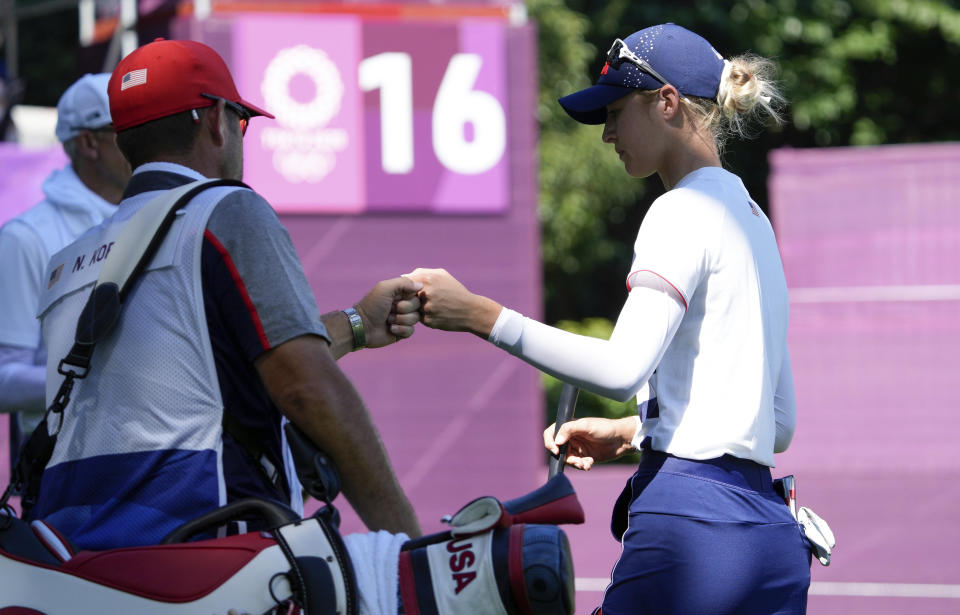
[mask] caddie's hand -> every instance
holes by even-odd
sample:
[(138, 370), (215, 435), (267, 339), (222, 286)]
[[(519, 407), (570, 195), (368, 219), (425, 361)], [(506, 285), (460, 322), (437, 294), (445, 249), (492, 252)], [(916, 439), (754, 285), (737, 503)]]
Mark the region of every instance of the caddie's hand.
[(489, 336), (502, 308), (499, 304), (489, 298), (474, 294), (444, 269), (432, 269), (418, 268), (406, 276), (423, 284), (423, 288), (419, 293), (421, 304), (421, 320), (428, 327), (450, 331), (468, 331), (485, 338)]
[(377, 283), (373, 288), (355, 307), (363, 320), (366, 336), (367, 347), (375, 348), (384, 346), (409, 337), (414, 334), (414, 326), (420, 319), (421, 302), (417, 295), (422, 288), (422, 284), (407, 277), (402, 276)]
[(627, 417), (623, 419), (611, 419), (596, 417), (586, 417), (564, 423), (554, 438), (555, 424), (548, 427), (543, 434), (545, 448), (555, 455), (559, 454), (559, 447), (564, 444), (568, 444), (565, 463), (582, 470), (589, 470), (593, 464), (613, 460), (633, 450), (632, 441), (636, 425), (636, 417)]

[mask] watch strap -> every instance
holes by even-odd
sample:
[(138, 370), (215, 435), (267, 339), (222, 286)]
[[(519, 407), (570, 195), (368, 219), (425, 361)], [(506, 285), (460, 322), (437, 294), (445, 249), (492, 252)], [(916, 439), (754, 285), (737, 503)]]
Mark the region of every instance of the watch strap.
[(366, 337), (364, 325), (361, 317), (353, 306), (343, 310), (344, 314), (348, 317), (352, 332), (354, 344), (352, 348), (359, 349), (366, 346)]

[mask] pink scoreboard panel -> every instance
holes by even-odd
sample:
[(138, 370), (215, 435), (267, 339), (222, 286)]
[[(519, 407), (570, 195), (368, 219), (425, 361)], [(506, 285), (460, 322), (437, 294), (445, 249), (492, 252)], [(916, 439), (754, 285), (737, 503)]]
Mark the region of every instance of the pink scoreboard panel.
[[(507, 34), (511, 26), (504, 19), (476, 18), (417, 20), (376, 19), (348, 14), (232, 13), (229, 17), (190, 23), (189, 36), (215, 46), (228, 61), (242, 96), (274, 113), (276, 120), (254, 119), (245, 142), (245, 178), (282, 213), (431, 212), (445, 214), (498, 214), (508, 209), (510, 194), (510, 135), (507, 129)], [(529, 88), (535, 87), (536, 74), (521, 75)]]

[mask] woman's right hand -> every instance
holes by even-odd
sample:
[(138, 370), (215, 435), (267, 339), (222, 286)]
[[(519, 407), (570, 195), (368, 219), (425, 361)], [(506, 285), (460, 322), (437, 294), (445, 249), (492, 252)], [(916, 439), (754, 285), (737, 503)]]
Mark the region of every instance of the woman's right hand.
[(472, 293), (460, 282), (444, 269), (431, 269), (419, 268), (404, 276), (422, 284), (422, 288), (418, 294), (420, 300), (421, 322), (428, 327), (448, 331), (466, 331), (471, 332), (485, 339), (489, 336), (502, 308), (498, 303), (486, 297)]
[(582, 470), (589, 470), (594, 463), (610, 461), (634, 450), (632, 441), (638, 425), (638, 417), (634, 416), (621, 419), (611, 419), (595, 417), (586, 417), (564, 423), (554, 438), (555, 424), (548, 427), (543, 434), (545, 448), (555, 455), (559, 454), (559, 447), (564, 444), (568, 444), (565, 463)]

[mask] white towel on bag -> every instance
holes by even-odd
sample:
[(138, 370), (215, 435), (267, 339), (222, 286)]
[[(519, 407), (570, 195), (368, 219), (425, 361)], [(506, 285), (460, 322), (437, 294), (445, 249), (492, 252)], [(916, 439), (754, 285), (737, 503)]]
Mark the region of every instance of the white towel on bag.
[(395, 615), (398, 610), (398, 561), (400, 548), (410, 538), (405, 534), (392, 534), (384, 531), (362, 534), (357, 533), (344, 536), (344, 541), (348, 550), (356, 573), (358, 598), (360, 615)]

